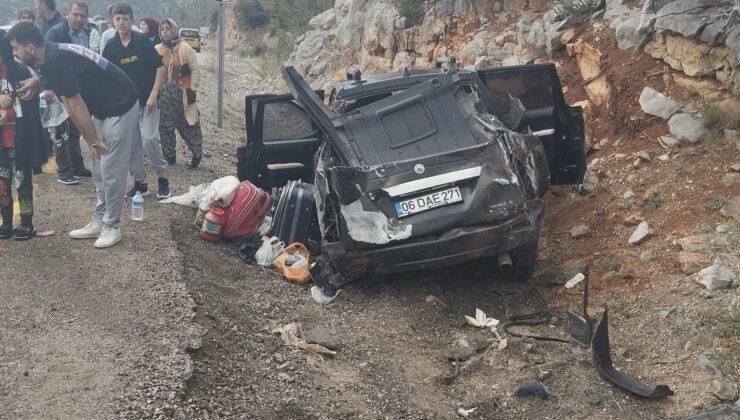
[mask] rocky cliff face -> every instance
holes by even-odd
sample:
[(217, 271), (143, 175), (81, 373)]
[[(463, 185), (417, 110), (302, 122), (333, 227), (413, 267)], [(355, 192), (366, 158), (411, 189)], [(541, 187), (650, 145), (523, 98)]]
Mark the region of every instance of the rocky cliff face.
[[(365, 72), (376, 73), (399, 70), (404, 67), (429, 67), (438, 58), (454, 55), (463, 66), (474, 67), (506, 66), (541, 60), (549, 60), (552, 53), (575, 41), (575, 30), (565, 25), (566, 16), (558, 16), (548, 0), (440, 0), (427, 14), (419, 25), (410, 26), (406, 18), (400, 17), (391, 0), (337, 0), (333, 8), (315, 17), (310, 23), (312, 29), (298, 39), (288, 63), (297, 67), (316, 88), (328, 88), (336, 78), (343, 78), (347, 67), (357, 66)], [(689, 76), (711, 77), (740, 96), (740, 75), (735, 64), (740, 53), (740, 25), (726, 25), (734, 4), (720, 0), (649, 0), (647, 6), (624, 0), (606, 0), (604, 9), (593, 15), (589, 24), (614, 31), (619, 49), (645, 52)], [(609, 87), (600, 75), (598, 57), (601, 53), (588, 44), (577, 44), (567, 52), (577, 57), (589, 97), (597, 105), (608, 103)]]

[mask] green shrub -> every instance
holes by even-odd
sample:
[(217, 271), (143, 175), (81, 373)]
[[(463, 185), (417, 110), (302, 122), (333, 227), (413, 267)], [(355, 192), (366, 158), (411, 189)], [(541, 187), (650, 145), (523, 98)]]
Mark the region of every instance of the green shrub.
[(656, 211), (662, 204), (663, 200), (658, 194), (654, 194), (648, 198), (643, 204), (643, 209), (646, 211), (651, 213)]
[(239, 27), (244, 30), (249, 30), (259, 28), (264, 26), (270, 21), (270, 16), (259, 0), (237, 0), (234, 6), (234, 11)]

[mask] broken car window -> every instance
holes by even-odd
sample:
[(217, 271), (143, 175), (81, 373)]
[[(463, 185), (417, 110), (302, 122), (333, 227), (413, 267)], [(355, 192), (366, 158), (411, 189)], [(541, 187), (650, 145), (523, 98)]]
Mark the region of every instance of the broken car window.
[(295, 105), (287, 102), (264, 104), (263, 133), (263, 142), (282, 140), (308, 138), (316, 133), (311, 123), (310, 117)]

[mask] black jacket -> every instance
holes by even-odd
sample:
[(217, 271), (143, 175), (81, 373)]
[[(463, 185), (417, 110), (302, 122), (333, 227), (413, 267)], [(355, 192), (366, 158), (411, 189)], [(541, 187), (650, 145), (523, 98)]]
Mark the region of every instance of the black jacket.
[(40, 26), (40, 31), (45, 37), (47, 32), (57, 25), (63, 22), (67, 22), (67, 19), (63, 17), (56, 11), (55, 14), (49, 21), (42, 19)]
[[(35, 97), (28, 101), (21, 101), (21, 107), (23, 116), (16, 121), (15, 158), (15, 165), (18, 170), (26, 170), (31, 169), (35, 173), (39, 173), (41, 167), (47, 160), (46, 148), (47, 134), (42, 125), (39, 106), (39, 96), (35, 94)], [(17, 62), (13, 61), (8, 64), (8, 79), (13, 85), (32, 76), (27, 67)]]

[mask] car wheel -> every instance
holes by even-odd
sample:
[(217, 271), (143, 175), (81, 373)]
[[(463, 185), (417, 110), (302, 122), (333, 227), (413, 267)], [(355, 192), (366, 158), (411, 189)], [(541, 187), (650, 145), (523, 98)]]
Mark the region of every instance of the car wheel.
[(510, 252), (512, 263), (511, 267), (503, 268), (499, 267), (497, 271), (499, 275), (498, 278), (504, 281), (511, 282), (518, 282), (527, 281), (533, 274), (537, 257), (538, 246), (538, 242), (533, 243), (521, 246)]

